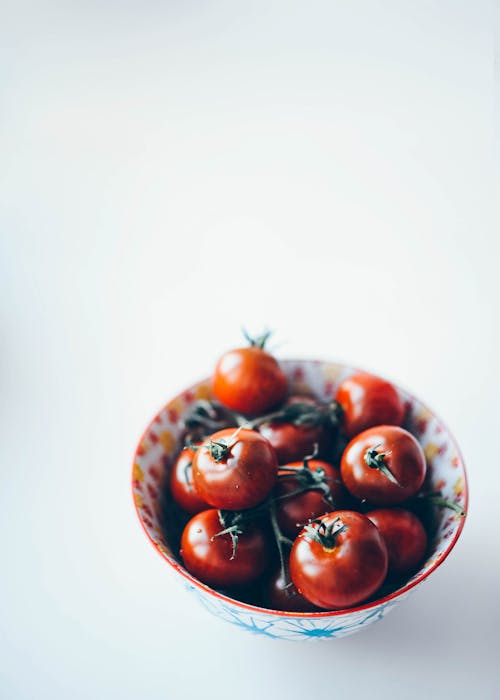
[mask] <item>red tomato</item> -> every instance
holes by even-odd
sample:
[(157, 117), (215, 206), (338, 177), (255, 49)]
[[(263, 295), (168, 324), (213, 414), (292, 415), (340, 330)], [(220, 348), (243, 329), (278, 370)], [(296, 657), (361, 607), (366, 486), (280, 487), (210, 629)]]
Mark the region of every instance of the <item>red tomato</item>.
[(425, 457), (421, 447), (417, 441), (408, 431), (396, 426), (381, 425), (364, 431), (352, 440), (345, 449), (341, 461), (341, 476), (348, 491), (357, 498), (379, 505), (392, 505), (400, 503), (416, 494), (424, 482), (426, 471)]
[(299, 592), (307, 599), (319, 607), (334, 610), (355, 606), (373, 595), (384, 581), (387, 572), (388, 560), (387, 548), (379, 531), (367, 517), (357, 512), (341, 510), (327, 514), (302, 530), (292, 548), (290, 558), (290, 571), (292, 579)]
[(315, 444), (318, 444), (320, 454), (324, 452), (328, 443), (324, 428), (321, 426), (297, 425), (290, 423), (272, 422), (260, 426), (259, 431), (271, 444), (276, 452), (279, 464), (284, 464), (295, 461), (300, 460), (304, 455), (312, 453)]
[(343, 410), (342, 427), (348, 437), (353, 437), (365, 429), (382, 424), (400, 426), (404, 418), (405, 407), (396, 390), (392, 384), (376, 376), (363, 372), (359, 372), (352, 375), (343, 381), (337, 390), (336, 399)]
[(283, 401), (287, 393), (288, 379), (275, 358), (260, 347), (252, 345), (249, 347), (237, 349), (228, 352), (222, 356), (217, 365), (213, 377), (213, 389), (215, 397), (229, 408), (249, 416), (261, 414)]
[(199, 496), (194, 486), (192, 472), (192, 462), (194, 457), (195, 451), (190, 448), (184, 448), (177, 458), (173, 466), (170, 477), (170, 487), (171, 493), (175, 501), (186, 511), (191, 514), (195, 514), (211, 507), (210, 505)]
[[(282, 417), (259, 424), (258, 430), (271, 444), (276, 451), (279, 464), (285, 464), (303, 459), (304, 455), (312, 454), (316, 444), (320, 455), (330, 446), (331, 438), (325, 414), (320, 406), (310, 397), (291, 397), (278, 413)], [(303, 406), (305, 412), (287, 415), (290, 411)], [(309, 416), (304, 415), (309, 409), (311, 412)]]
[[(305, 524), (328, 512), (338, 509), (344, 505), (346, 493), (341, 481), (340, 470), (329, 463), (320, 460), (310, 459), (303, 462), (295, 462), (285, 466), (278, 472), (279, 476), (275, 491), (276, 496), (280, 500), (276, 501), (276, 512), (279, 526), (283, 533), (290, 538), (294, 539)], [(318, 483), (317, 487), (292, 496), (285, 497), (298, 489), (313, 486)], [(297, 470), (292, 473), (291, 469)], [(326, 492), (329, 487), (330, 493)]]
[(231, 510), (239, 510), (253, 507), (265, 499), (272, 489), (276, 480), (278, 465), (275, 452), (268, 441), (255, 431), (240, 428), (236, 430), (231, 428), (217, 432), (204, 442), (196, 452), (193, 462), (193, 478), (195, 487), (201, 498), (216, 508)]
[(290, 579), (286, 580), (283, 577), (279, 566), (269, 580), (265, 588), (265, 603), (270, 609), (297, 612), (318, 612), (319, 609), (298, 593), (297, 589)]
[(419, 519), (412, 512), (398, 508), (391, 508), (370, 511), (366, 515), (376, 526), (381, 534), (387, 547), (389, 559), (389, 572), (399, 575), (408, 574), (416, 570), (423, 560), (427, 546), (427, 537), (425, 529)]
[(217, 536), (224, 528), (217, 510), (211, 508), (196, 515), (187, 523), (182, 535), (180, 554), (187, 570), (203, 582), (214, 587), (225, 587), (243, 584), (256, 579), (265, 571), (269, 560), (268, 544), (262, 529), (255, 524), (245, 524), (243, 532), (238, 533), (238, 542), (234, 552), (232, 537), (228, 534)]

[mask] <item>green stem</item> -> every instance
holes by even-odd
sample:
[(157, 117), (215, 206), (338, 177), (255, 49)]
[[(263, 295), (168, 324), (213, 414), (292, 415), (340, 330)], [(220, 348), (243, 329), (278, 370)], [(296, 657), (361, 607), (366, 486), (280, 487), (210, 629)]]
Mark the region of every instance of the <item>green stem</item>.
[(378, 470), (393, 483), (401, 487), (401, 485), (389, 468), (386, 462), (386, 457), (390, 455), (390, 452), (379, 452), (377, 448), (381, 446), (377, 445), (367, 449), (364, 455), (364, 462), (369, 468)]
[(251, 337), (244, 327), (242, 328), (242, 332), (245, 338), (249, 344), (253, 347), (257, 347), (263, 350), (269, 338), (272, 334), (273, 331), (267, 330), (259, 336), (255, 337)]
[(465, 517), (466, 513), (462, 507), (453, 501), (448, 500), (443, 497), (440, 491), (429, 493), (423, 493), (416, 496), (415, 500), (426, 501), (436, 506), (448, 508), (458, 513), (460, 517)]
[(291, 548), (293, 546), (293, 542), (288, 538), (283, 535), (279, 526), (276, 513), (276, 507), (274, 502), (271, 502), (270, 511), (270, 518), (274, 536), (278, 550), (280, 562), (280, 570), (285, 589), (288, 588), (291, 582), (288, 581), (288, 577), (283, 545)]
[(239, 537), (243, 532), (239, 525), (239, 518), (237, 514), (232, 525), (226, 527), (226, 517), (222, 511), (218, 510), (219, 521), (224, 529), (212, 536), (211, 540), (212, 542), (215, 538), (226, 534), (230, 534), (232, 545), (232, 554), (229, 561), (234, 560), (237, 548)]

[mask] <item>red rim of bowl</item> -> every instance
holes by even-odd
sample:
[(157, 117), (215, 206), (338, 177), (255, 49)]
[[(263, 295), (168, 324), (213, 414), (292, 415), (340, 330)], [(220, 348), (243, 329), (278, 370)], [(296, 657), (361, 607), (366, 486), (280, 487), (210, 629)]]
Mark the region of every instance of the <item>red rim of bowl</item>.
[[(464, 507), (465, 515), (461, 517), (457, 530), (447, 547), (428, 569), (420, 574), (417, 578), (391, 593), (375, 600), (355, 607), (329, 611), (315, 612), (301, 612), (283, 611), (260, 607), (243, 602), (219, 592), (203, 583), (190, 574), (180, 563), (166, 555), (154, 540), (144, 522), (135, 498), (133, 483), (134, 479), (132, 470), (131, 489), (134, 506), (139, 521), (149, 541), (157, 553), (177, 572), (193, 585), (201, 590), (218, 599), (241, 608), (247, 611), (280, 617), (299, 618), (322, 618), (335, 617), (365, 611), (400, 597), (427, 579), (445, 560), (453, 549), (461, 534), (467, 517), (469, 496), (467, 476), (463, 456), (455, 439), (447, 426), (437, 414), (413, 394), (394, 382), (392, 382), (396, 388), (404, 392), (411, 400), (416, 401), (438, 421), (446, 432), (448, 438), (456, 451), (464, 480)], [(136, 462), (140, 446), (161, 412), (173, 401), (187, 392), (195, 390), (199, 385), (208, 382), (209, 377), (192, 385), (168, 401), (155, 415), (143, 432), (134, 453), (133, 466)], [(364, 372), (368, 371), (343, 364), (330, 361), (304, 358), (299, 360), (295, 359), (284, 358), (279, 362), (288, 363), (295, 363), (308, 362), (316, 364), (330, 364), (353, 372)]]

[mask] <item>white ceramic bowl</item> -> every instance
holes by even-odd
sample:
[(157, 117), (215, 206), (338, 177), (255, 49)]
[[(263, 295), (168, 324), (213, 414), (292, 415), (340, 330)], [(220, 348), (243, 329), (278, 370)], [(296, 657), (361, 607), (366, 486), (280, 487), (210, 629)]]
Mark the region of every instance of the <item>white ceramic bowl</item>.
[[(139, 519), (150, 541), (175, 574), (209, 611), (242, 628), (274, 638), (293, 640), (341, 637), (350, 634), (383, 617), (422, 583), (441, 565), (456, 543), (466, 520), (450, 509), (440, 509), (437, 513), (437, 528), (426, 559), (419, 570), (399, 589), (374, 601), (341, 611), (310, 613), (283, 612), (257, 607), (231, 598), (205, 585), (188, 572), (172, 548), (162, 526), (164, 519), (164, 493), (168, 483), (169, 470), (180, 448), (184, 428), (183, 418), (197, 399), (212, 397), (210, 379), (197, 384), (174, 398), (155, 416), (142, 437), (135, 453), (132, 477), (133, 498)], [(465, 466), (455, 440), (440, 419), (417, 398), (398, 388), (399, 393), (408, 406), (406, 427), (416, 436), (423, 448), (428, 462), (428, 487), (432, 490), (440, 490), (444, 498), (454, 501), (466, 511), (468, 498)], [(329, 362), (308, 360), (285, 360), (280, 363), (289, 378), (291, 393), (304, 394), (309, 393), (323, 401), (331, 400), (339, 383), (357, 369)]]

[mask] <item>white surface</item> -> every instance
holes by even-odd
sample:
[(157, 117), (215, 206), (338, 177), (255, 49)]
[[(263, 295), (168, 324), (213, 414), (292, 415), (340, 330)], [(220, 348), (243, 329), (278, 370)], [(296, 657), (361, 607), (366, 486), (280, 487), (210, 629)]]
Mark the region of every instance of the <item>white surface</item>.
[[(117, 2), (43, 3), (3, 3), (1, 26), (0, 197), (1, 262), (0, 289), (2, 343), (1, 402), (2, 488), (0, 494), (2, 573), (0, 579), (0, 697), (10, 699), (185, 698), (329, 697), (493, 698), (498, 691), (499, 564), (498, 469), (499, 246), (494, 219), (493, 3), (483, 2)], [(209, 616), (181, 589), (146, 540), (133, 513), (129, 485), (130, 459), (140, 432), (157, 408), (177, 390), (209, 372), (220, 352), (238, 342), (241, 323), (256, 331), (266, 324), (276, 329), (277, 352), (284, 356), (317, 356), (348, 361), (390, 376), (425, 399), (449, 424), (463, 449), (469, 470), (472, 502), (465, 532), (450, 559), (409, 601), (383, 621), (348, 639), (313, 645), (289, 644), (253, 637)]]

